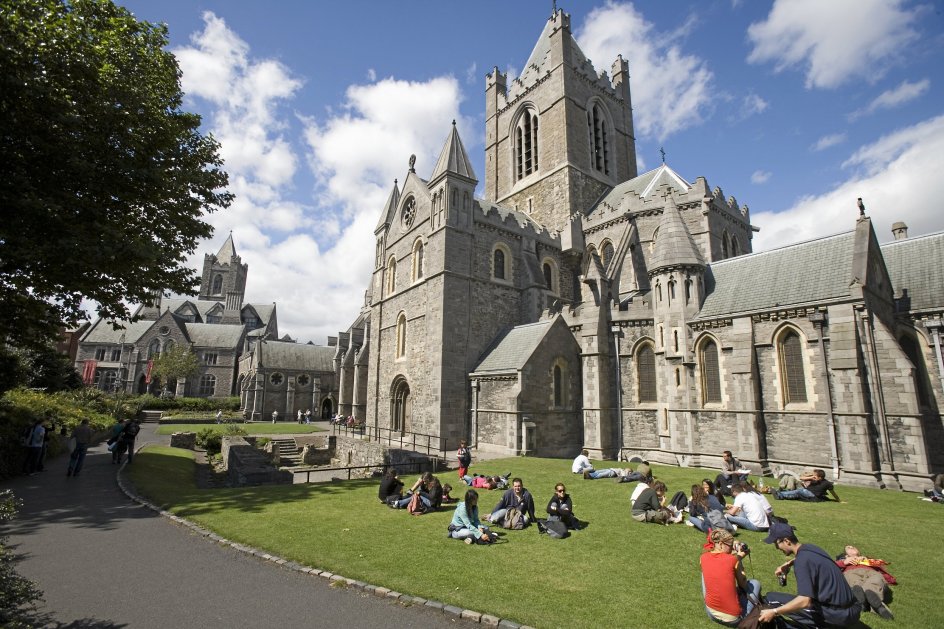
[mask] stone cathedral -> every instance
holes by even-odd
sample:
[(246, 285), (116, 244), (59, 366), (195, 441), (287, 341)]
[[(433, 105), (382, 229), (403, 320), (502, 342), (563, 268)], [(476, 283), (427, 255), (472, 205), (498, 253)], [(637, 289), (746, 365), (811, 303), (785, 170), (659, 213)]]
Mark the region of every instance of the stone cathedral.
[(902, 488), (922, 487), (929, 473), (944, 471), (941, 329), (944, 310), (944, 232), (910, 239), (904, 224), (895, 224), (895, 240), (881, 246), (863, 205), (852, 199), (845, 233), (754, 254), (749, 209), (699, 176), (691, 182), (665, 164), (641, 175), (637, 171), (628, 62), (618, 56), (608, 71), (595, 68), (572, 37), (569, 15), (557, 9), (546, 24), (520, 76), (510, 81), (496, 68), (486, 78), (484, 199), (473, 196), (479, 182), (454, 123), (436, 164), (424, 179), (412, 159), (401, 186), (395, 182), (375, 229), (375, 267), (360, 316), (336, 341), (338, 411), (362, 419), (374, 430), (439, 437), (447, 450), (466, 437), (475, 448), (511, 455), (572, 456), (584, 446), (595, 456), (611, 459), (637, 456), (669, 464), (714, 466), (725, 448), (756, 469), (775, 470), (820, 467), (842, 482)]

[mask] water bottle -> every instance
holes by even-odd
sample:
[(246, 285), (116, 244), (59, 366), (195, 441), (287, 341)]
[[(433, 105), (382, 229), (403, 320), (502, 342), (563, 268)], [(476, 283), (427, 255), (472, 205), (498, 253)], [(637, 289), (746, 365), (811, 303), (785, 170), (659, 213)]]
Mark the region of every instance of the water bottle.
[(759, 483), (759, 488), (761, 491), (762, 494), (765, 486), (763, 478), (760, 478)]

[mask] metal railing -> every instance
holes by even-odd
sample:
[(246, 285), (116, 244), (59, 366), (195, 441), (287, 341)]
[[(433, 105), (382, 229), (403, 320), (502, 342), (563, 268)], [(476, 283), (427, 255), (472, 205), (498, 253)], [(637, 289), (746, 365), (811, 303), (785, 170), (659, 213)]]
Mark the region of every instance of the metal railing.
[[(405, 463), (342, 467), (318, 468), (303, 470), (292, 470), (293, 476), (305, 475), (305, 483), (312, 483), (311, 476), (313, 474), (321, 475), (331, 472), (346, 472), (346, 480), (352, 480), (352, 472), (358, 470), (381, 470), (381, 475), (385, 474), (389, 468), (397, 468), (399, 472), (408, 473), (421, 473), (425, 471), (436, 471), (436, 461), (433, 459), (428, 459), (424, 461), (414, 461)], [(313, 482), (330, 482), (331, 478), (327, 480), (317, 480)]]
[[(448, 440), (437, 435), (393, 430), (388, 428), (361, 425), (357, 426), (341, 425), (332, 425), (333, 435), (359, 436), (368, 441), (373, 441), (390, 446), (395, 445), (402, 449), (409, 449), (417, 452), (422, 451), (429, 455), (436, 454), (437, 456), (450, 450)], [(452, 447), (452, 449), (458, 448), (458, 444)]]

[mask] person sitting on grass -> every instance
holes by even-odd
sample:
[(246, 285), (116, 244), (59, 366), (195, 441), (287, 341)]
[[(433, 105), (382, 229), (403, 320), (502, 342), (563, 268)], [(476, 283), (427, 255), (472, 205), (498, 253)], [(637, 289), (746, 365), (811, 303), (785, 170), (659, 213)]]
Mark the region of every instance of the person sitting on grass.
[(419, 492), (421, 500), (428, 510), (432, 508), (432, 501), (430, 497), (430, 489), (434, 476), (429, 472), (424, 472), (417, 480), (403, 498), (392, 505), (395, 508), (406, 508), (410, 502), (413, 493)]
[(480, 522), (478, 512), (478, 494), (473, 488), (466, 492), (464, 501), (457, 504), (452, 520), (448, 527), (449, 536), (454, 539), (462, 539), (466, 544), (479, 543), (485, 544), (494, 542), (496, 537), (488, 528)]
[(572, 464), (572, 473), (577, 474), (583, 474), (588, 471), (592, 472), (594, 469), (589, 459), (589, 450), (583, 449), (579, 455), (574, 460)]
[(745, 550), (745, 546), (736, 542), (730, 532), (722, 529), (713, 529), (708, 536), (713, 548), (701, 555), (700, 562), (702, 577), (702, 587), (706, 612), (711, 619), (720, 624), (735, 627), (760, 601), (761, 583), (755, 579), (747, 580), (741, 560), (748, 554)]
[(382, 479), (378, 492), (378, 496), (381, 502), (387, 504), (394, 499), (399, 501), (402, 497), (403, 482), (399, 479), (397, 471), (394, 467), (389, 467)]
[(718, 489), (714, 481), (705, 477), (702, 482), (702, 486), (708, 495), (714, 495), (723, 508), (726, 504), (726, 498), (723, 492)]
[(816, 502), (827, 500), (827, 492), (831, 495), (836, 502), (842, 502), (835, 491), (833, 483), (825, 479), (825, 471), (821, 469), (814, 469), (811, 474), (805, 474), (800, 476), (800, 480), (803, 486), (793, 490), (780, 490), (774, 493), (775, 498), (779, 500), (802, 500)]
[(578, 530), (582, 527), (580, 523), (573, 512), (573, 505), (571, 497), (566, 492), (566, 486), (562, 483), (555, 484), (555, 491), (546, 508), (548, 515), (548, 520), (558, 520), (564, 523), (568, 529)]
[(644, 489), (637, 499), (633, 502), (632, 511), (632, 518), (639, 522), (648, 522), (668, 525), (674, 518), (673, 514), (662, 504), (668, 487), (661, 481), (655, 480), (648, 488)]
[(730, 489), (734, 497), (734, 504), (726, 506), (726, 517), (730, 522), (738, 527), (753, 531), (766, 531), (770, 525), (766, 508), (759, 495), (752, 492), (744, 491), (739, 483), (734, 483)]
[(857, 600), (862, 606), (863, 610), (870, 609), (884, 619), (891, 620), (895, 617), (886, 605), (891, 599), (891, 592), (888, 586), (897, 584), (897, 580), (885, 570), (886, 561), (879, 559), (874, 559), (862, 556), (856, 546), (846, 545), (844, 554), (839, 555), (836, 562)]
[[(685, 524), (694, 527), (703, 533), (712, 528), (721, 528), (725, 530), (735, 530), (733, 526), (723, 526), (729, 524), (724, 516), (724, 507), (714, 495), (708, 495), (703, 485), (692, 485), (691, 492), (691, 498), (689, 502), (689, 516)], [(709, 519), (709, 512), (715, 512), (714, 516)], [(716, 523), (725, 523), (718, 525), (713, 525), (712, 520)]]
[(486, 515), (485, 519), (493, 524), (502, 524), (506, 515), (510, 509), (516, 509), (520, 511), (524, 519), (524, 526), (528, 525), (535, 520), (535, 510), (533, 497), (529, 491), (523, 487), (523, 480), (515, 477), (512, 481), (512, 488), (505, 491), (500, 500), (490, 514)]
[(753, 494), (754, 498), (762, 505), (769, 520), (772, 520), (773, 512), (772, 506), (766, 496), (759, 491), (754, 485), (749, 482), (741, 482), (739, 485), (742, 491)]

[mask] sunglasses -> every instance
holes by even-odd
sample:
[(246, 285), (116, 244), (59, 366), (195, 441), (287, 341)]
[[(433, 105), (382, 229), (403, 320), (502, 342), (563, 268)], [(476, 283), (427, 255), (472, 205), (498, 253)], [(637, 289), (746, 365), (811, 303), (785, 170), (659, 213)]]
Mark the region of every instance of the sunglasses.
[(563, 488), (559, 488), (555, 490), (558, 493), (564, 493), (566, 490)]

